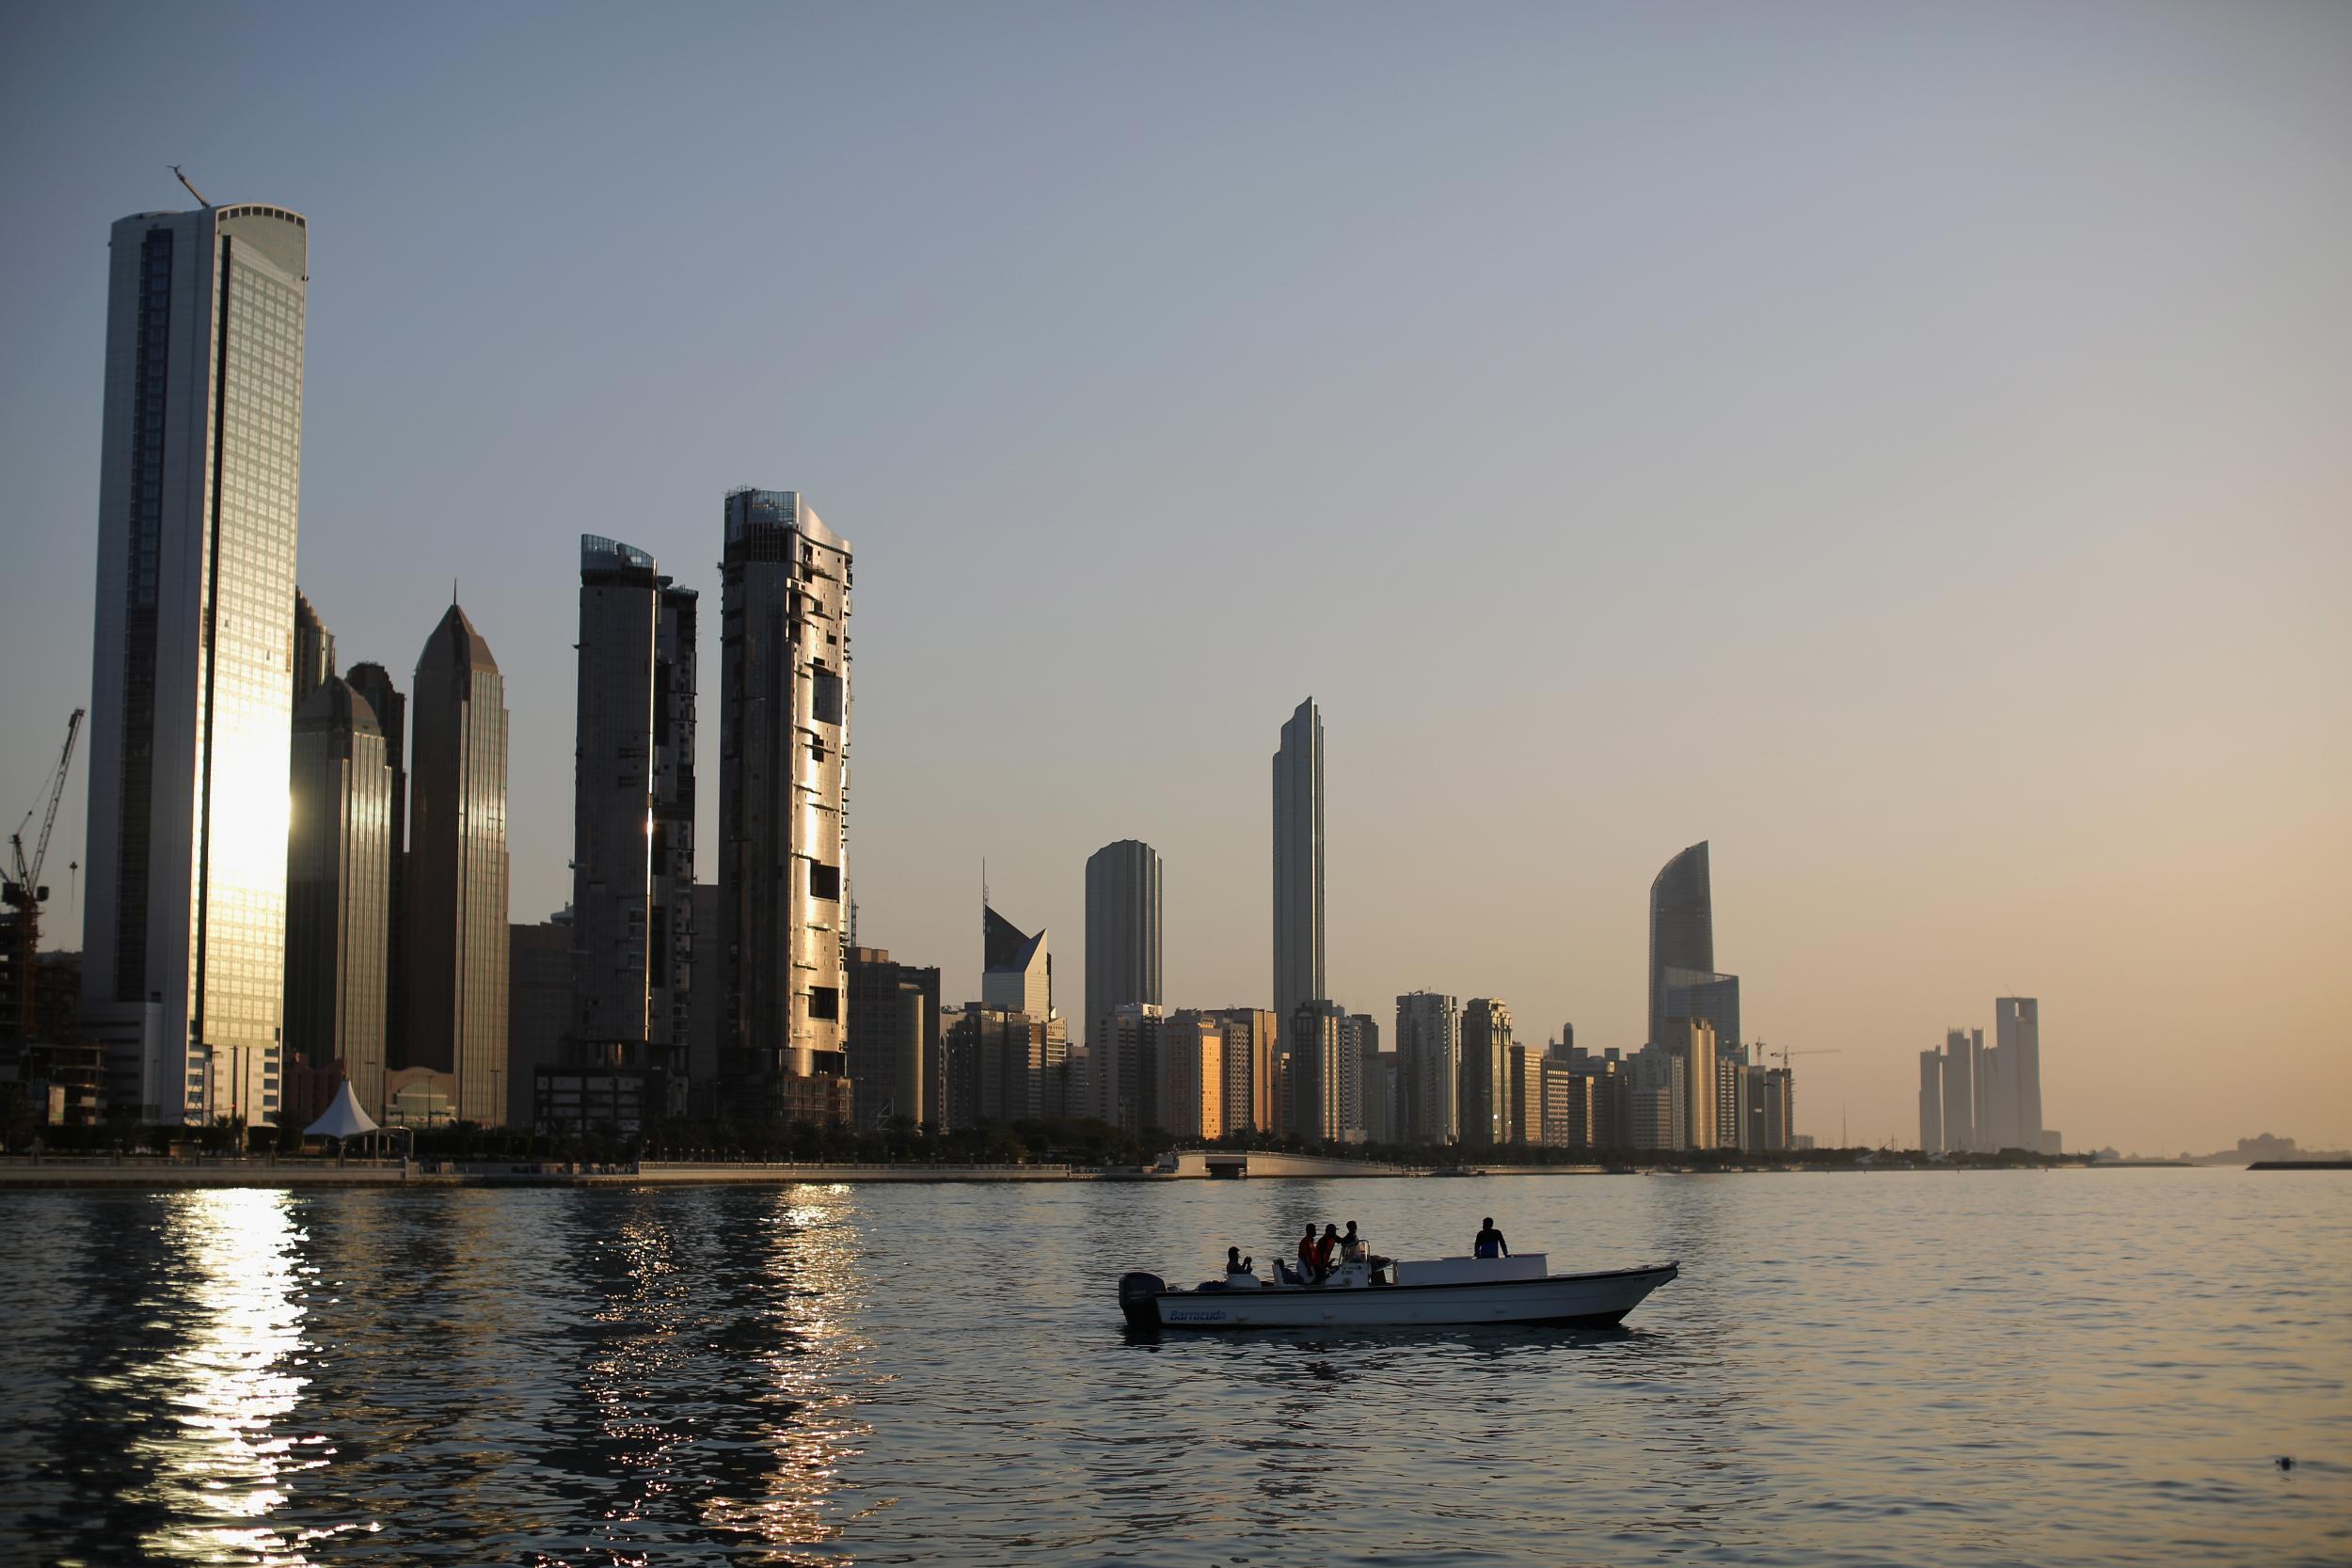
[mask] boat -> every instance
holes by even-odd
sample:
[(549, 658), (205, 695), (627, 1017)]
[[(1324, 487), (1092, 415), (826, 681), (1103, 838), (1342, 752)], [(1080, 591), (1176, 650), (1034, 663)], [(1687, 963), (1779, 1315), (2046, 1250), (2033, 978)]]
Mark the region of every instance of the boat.
[(1157, 1275), (1136, 1271), (1122, 1275), (1119, 1288), (1120, 1307), (1131, 1328), (1204, 1330), (1405, 1326), (1534, 1325), (1594, 1328), (1614, 1327), (1654, 1290), (1679, 1275), (1677, 1261), (1591, 1273), (1552, 1275), (1544, 1253), (1497, 1259), (1455, 1258), (1389, 1262), (1377, 1270), (1361, 1260), (1341, 1264), (1325, 1284), (1307, 1285), (1279, 1261), (1275, 1281), (1242, 1273), (1189, 1289), (1170, 1287)]

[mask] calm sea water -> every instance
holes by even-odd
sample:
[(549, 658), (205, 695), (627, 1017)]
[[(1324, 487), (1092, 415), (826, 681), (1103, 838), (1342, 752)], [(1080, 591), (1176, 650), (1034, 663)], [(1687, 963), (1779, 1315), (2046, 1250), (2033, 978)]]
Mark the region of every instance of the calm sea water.
[[(2151, 1170), (2058, 1174), (1653, 1177), (1053, 1186), (0, 1195), (0, 1247), (8, 1260), (0, 1367), (0, 1560), (31, 1561), (687, 1563), (2338, 1562), (2352, 1560), (2352, 1175)], [(1229, 1240), (1265, 1259), (1309, 1221), (1359, 1219), (1383, 1252), (1459, 1252), (1488, 1212), (1521, 1250), (1549, 1249), (1555, 1269), (1679, 1258), (1686, 1273), (1612, 1334), (1518, 1331), (1130, 1340), (1112, 1299), (1116, 1275), (1138, 1265), (1187, 1281), (1212, 1274)]]

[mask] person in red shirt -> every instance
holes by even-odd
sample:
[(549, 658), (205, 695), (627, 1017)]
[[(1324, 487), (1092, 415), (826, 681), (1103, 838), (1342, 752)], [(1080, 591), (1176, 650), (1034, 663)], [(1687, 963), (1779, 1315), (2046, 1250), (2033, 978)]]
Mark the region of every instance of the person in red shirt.
[(1320, 1283), (1321, 1274), (1317, 1261), (1317, 1250), (1314, 1227), (1309, 1222), (1297, 1248), (1297, 1263), (1301, 1283), (1311, 1286)]

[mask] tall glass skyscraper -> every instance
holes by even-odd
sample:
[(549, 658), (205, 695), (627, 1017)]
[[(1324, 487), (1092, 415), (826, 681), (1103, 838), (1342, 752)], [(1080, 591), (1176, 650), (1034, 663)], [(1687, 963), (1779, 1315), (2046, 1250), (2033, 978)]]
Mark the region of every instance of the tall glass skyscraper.
[(1648, 1041), (1661, 1044), (1668, 1039), (1669, 990), (1679, 979), (1669, 972), (1679, 971), (1690, 976), (1712, 977), (1714, 969), (1708, 844), (1702, 841), (1672, 858), (1653, 880), (1649, 902)]
[(110, 1098), (116, 1106), (159, 1121), (275, 1123), (279, 1102), (289, 772), (307, 267), (307, 220), (283, 207), (242, 204), (129, 216), (112, 227), (91, 705), (84, 998), (88, 1025), (110, 1048)]
[(1101, 1020), (1124, 1004), (1162, 1004), (1161, 889), (1162, 860), (1155, 848), (1131, 838), (1107, 845), (1090, 856), (1086, 864), (1086, 951), (1083, 1036), (1091, 1044)]
[(1311, 696), (1281, 728), (1279, 748), (1272, 762), (1273, 846), (1273, 987), (1276, 1017), (1286, 1023), (1303, 1003), (1326, 1000), (1324, 752), (1323, 730), (1319, 710)]
[(722, 1012), (718, 1061), (723, 1107), (733, 1116), (771, 1120), (834, 1120), (836, 1103), (820, 1074), (846, 1089), (845, 970), (847, 753), (850, 732), (850, 544), (827, 529), (799, 493), (745, 488), (725, 497), (722, 634), (719, 855)]
[(408, 989), (405, 1065), (454, 1073), (458, 1117), (494, 1127), (507, 1121), (509, 941), (506, 828), (508, 725), (501, 673), (485, 641), (458, 606), (453, 603), (421, 654), (415, 673), (405, 961)]

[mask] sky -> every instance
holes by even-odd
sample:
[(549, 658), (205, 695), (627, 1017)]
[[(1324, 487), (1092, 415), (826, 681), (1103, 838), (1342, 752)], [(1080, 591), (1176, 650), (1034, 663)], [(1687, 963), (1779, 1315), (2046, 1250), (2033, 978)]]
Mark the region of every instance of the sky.
[[(1915, 1145), (1916, 1055), (2011, 993), (2041, 998), (2045, 1117), (2074, 1146), (2200, 1153), (2259, 1132), (2352, 1147), (2352, 7), (2066, 5), (913, 7), (24, 7), (0, 68), (0, 812), (34, 806), (89, 673), (107, 226), (128, 213), (186, 206), (174, 162), (215, 202), (270, 201), (307, 214), (311, 246), (299, 572), (342, 654), (407, 673), (455, 587), (507, 678), (514, 918), (534, 921), (567, 902), (578, 535), (621, 537), (716, 599), (722, 495), (739, 484), (798, 489), (856, 549), (850, 865), (863, 942), (942, 969), (950, 1002), (977, 993), (981, 864), (1001, 911), (1051, 935), (1062, 1008), (1080, 1009), (1086, 855), (1132, 835), (1164, 855), (1168, 1004), (1263, 1005), (1270, 992), (1270, 763), (1281, 721), (1311, 693), (1327, 722), (1330, 990), (1381, 1018), (1411, 989), (1506, 999), (1524, 1040), (1641, 1043), (1648, 881), (1686, 844), (1712, 843), (1718, 967), (1741, 974), (1748, 1034), (1797, 1057), (1799, 1131)], [(83, 847), (79, 760), (46, 879)], [(715, 615), (701, 763), (716, 778)]]

